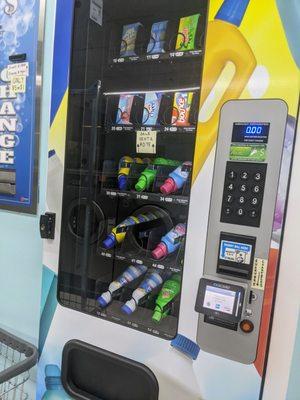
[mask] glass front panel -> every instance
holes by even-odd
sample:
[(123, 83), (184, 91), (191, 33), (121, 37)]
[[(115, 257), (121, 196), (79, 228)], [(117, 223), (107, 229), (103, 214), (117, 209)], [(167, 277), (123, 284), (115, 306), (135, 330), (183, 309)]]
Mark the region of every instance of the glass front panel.
[(202, 0), (129, 0), (75, 1), (72, 59), (71, 65), (63, 202), (58, 295), (60, 303), (64, 306), (168, 339), (174, 338), (177, 333), (181, 286), (184, 262), (186, 228), (188, 220), (192, 169), (199, 104), (200, 85), (207, 14), (207, 2)]

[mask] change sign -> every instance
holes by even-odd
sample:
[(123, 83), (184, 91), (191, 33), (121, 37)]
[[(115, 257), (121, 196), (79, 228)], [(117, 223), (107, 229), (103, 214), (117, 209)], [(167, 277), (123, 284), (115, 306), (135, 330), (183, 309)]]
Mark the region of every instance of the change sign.
[(34, 213), (36, 209), (35, 161), (36, 147), (35, 139), (36, 135), (35, 116), (36, 86), (36, 72), (39, 12), (39, 0), (1, 0), (0, 5), (0, 41), (0, 207), (12, 210)]

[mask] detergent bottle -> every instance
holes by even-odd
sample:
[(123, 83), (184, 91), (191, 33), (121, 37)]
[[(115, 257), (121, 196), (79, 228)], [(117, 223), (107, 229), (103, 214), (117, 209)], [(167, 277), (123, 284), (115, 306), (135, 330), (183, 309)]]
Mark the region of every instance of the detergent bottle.
[(139, 157), (133, 158), (129, 156), (125, 156), (123, 157), (122, 157), (119, 163), (118, 180), (118, 185), (120, 190), (126, 190), (127, 186), (127, 182), (129, 173), (130, 173), (130, 169), (133, 163), (137, 163), (141, 164), (143, 163), (142, 159), (138, 158)]
[(184, 17), (180, 19), (178, 36), (177, 38), (176, 47), (176, 51), (185, 51), (194, 50), (195, 48), (195, 42), (197, 29), (200, 16), (200, 14), (197, 14), (185, 17)]
[(192, 165), (192, 163), (188, 161), (187, 161), (180, 166), (172, 172), (170, 173), (168, 178), (160, 188), (161, 193), (165, 195), (170, 195), (168, 194), (174, 193), (181, 189), (187, 181), (189, 177)]
[(165, 282), (159, 295), (156, 301), (156, 306), (152, 317), (153, 321), (158, 323), (165, 317), (169, 314), (170, 310), (170, 305), (175, 298), (179, 295), (181, 287), (181, 277), (179, 274), (175, 274), (170, 279)]
[(136, 42), (139, 30), (142, 26), (142, 24), (138, 22), (133, 24), (125, 25), (123, 28), (122, 40), (121, 44), (120, 57), (123, 57), (136, 56)]
[(299, 0), (276, 0), (278, 8), (281, 18), (286, 34), (289, 44), (290, 49), (297, 64), (300, 69), (300, 54), (299, 37), (300, 15), (300, 4)]
[(190, 117), (190, 113), (192, 105), (194, 94), (193, 92), (176, 92), (174, 96), (174, 101), (172, 113), (172, 122), (171, 122), (173, 126), (182, 127), (186, 127), (190, 126), (190, 122), (189, 121)]
[(206, 121), (198, 123), (195, 153), (195, 166), (193, 174), (194, 181), (206, 160), (216, 141), (217, 135), (219, 116), (221, 108), (228, 100), (239, 98), (247, 84), (257, 64), (255, 56), (250, 46), (238, 28), (242, 22), (250, 0), (225, 0), (214, 20), (208, 23), (206, 46), (208, 50), (206, 53), (203, 72), (200, 108), (202, 107), (215, 86), (227, 63), (232, 62), (235, 67), (235, 72), (234, 76), (210, 118)]
[(156, 177), (157, 173), (157, 167), (160, 166), (173, 166), (175, 167), (181, 164), (180, 163), (179, 161), (164, 159), (166, 158), (157, 158), (152, 162), (154, 163), (147, 166), (147, 167), (142, 173), (136, 185), (135, 186), (136, 191), (141, 192), (145, 190), (149, 190), (150, 187), (153, 183)]
[(172, 341), (170, 346), (165, 346), (163, 350), (154, 355), (144, 363), (152, 370), (157, 377), (160, 384), (160, 398), (164, 400), (204, 400), (205, 398), (199, 385), (199, 375), (194, 368), (194, 362), (197, 358), (200, 350), (198, 345), (185, 336), (178, 334), (176, 338)]
[(60, 368), (56, 365), (48, 364), (45, 368), (45, 383), (47, 391), (45, 393), (42, 398), (42, 400), (71, 400), (71, 399), (64, 390), (63, 387), (61, 380), (61, 373)]
[(151, 34), (150, 41), (147, 48), (147, 53), (150, 54), (156, 54), (165, 53), (165, 48), (164, 50), (166, 39), (167, 29), (169, 21), (167, 20), (165, 21), (155, 22), (152, 26), (151, 30)]
[(109, 249), (113, 248), (114, 246), (123, 242), (125, 238), (127, 229), (126, 228), (133, 225), (154, 220), (160, 217), (158, 212), (147, 212), (149, 213), (142, 214), (135, 216), (130, 216), (118, 225), (112, 229), (111, 233), (107, 237), (103, 242), (104, 248)]
[(124, 287), (130, 283), (134, 281), (147, 272), (147, 267), (143, 265), (134, 265), (136, 266), (131, 266), (126, 269), (118, 278), (109, 285), (108, 291), (104, 293), (98, 298), (98, 302), (101, 307), (107, 307), (112, 300), (113, 298), (113, 293), (117, 291), (121, 288)]
[(170, 254), (174, 253), (180, 246), (183, 238), (185, 237), (186, 233), (186, 223), (180, 223), (174, 228), (164, 236), (161, 238), (161, 242), (158, 245), (152, 252), (152, 256), (156, 259), (158, 260), (163, 258)]
[(136, 311), (138, 305), (143, 298), (149, 294), (155, 289), (159, 287), (163, 282), (163, 279), (159, 273), (155, 272), (154, 272), (146, 278), (137, 289), (133, 292), (132, 297), (132, 298), (125, 303), (122, 307), (122, 311), (126, 314), (129, 315)]
[(143, 125), (149, 126), (157, 124), (159, 115), (160, 107), (162, 99), (163, 94), (161, 92), (155, 93), (157, 92), (151, 92), (146, 94), (145, 99), (143, 115)]

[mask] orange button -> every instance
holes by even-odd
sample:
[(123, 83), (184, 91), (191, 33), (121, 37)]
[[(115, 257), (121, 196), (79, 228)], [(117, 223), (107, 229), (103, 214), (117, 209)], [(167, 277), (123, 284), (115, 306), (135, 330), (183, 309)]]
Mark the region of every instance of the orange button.
[(241, 330), (245, 333), (250, 333), (254, 330), (254, 326), (252, 322), (249, 320), (243, 320), (242, 322), (241, 320), (240, 326)]

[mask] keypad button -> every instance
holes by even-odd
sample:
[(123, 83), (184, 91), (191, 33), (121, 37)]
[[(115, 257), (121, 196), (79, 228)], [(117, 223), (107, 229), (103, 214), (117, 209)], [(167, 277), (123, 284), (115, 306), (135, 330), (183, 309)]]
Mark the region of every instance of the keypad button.
[(239, 191), (242, 193), (246, 193), (248, 190), (248, 188), (246, 184), (242, 184), (241, 186), (240, 184)]
[(234, 210), (230, 207), (225, 207), (224, 209), (224, 213), (227, 217), (228, 216), (232, 215), (233, 211)]
[(251, 200), (251, 205), (256, 206), (260, 205), (259, 204), (259, 199), (257, 197), (253, 197)]
[(245, 204), (247, 200), (245, 196), (241, 196), (240, 198), (239, 196), (238, 202), (239, 204), (244, 205)]
[(235, 180), (237, 177), (237, 173), (235, 171), (231, 170), (227, 173), (227, 177), (231, 180)]
[(251, 210), (249, 213), (250, 218), (254, 219), (258, 217), (258, 211), (256, 210)]
[(234, 201), (234, 197), (231, 195), (227, 195), (225, 200), (227, 204), (232, 204)]
[(261, 191), (261, 187), (259, 185), (255, 185), (252, 190), (254, 192), (252, 193), (259, 194)]
[(228, 191), (233, 192), (235, 189), (235, 185), (232, 183), (228, 185), (227, 188)]
[(257, 172), (253, 175), (255, 176), (253, 177), (256, 182), (258, 182), (262, 180), (263, 178), (263, 176), (261, 172)]
[(239, 217), (243, 217), (245, 214), (245, 210), (243, 208), (239, 208), (236, 212), (236, 213)]
[(249, 178), (249, 173), (247, 171), (243, 171), (240, 176), (241, 179), (244, 180), (248, 180)]

